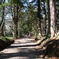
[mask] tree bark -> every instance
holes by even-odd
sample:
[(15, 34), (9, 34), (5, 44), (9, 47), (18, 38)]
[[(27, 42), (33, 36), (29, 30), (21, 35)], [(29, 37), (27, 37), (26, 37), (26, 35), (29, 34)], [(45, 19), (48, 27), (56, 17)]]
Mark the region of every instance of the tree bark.
[[(4, 36), (4, 28), (5, 24), (4, 19), (4, 13), (5, 7), (3, 7), (2, 17), (2, 21), (1, 25), (2, 25), (1, 30), (1, 36)], [(4, 24), (2, 24), (2, 23), (3, 23)]]
[(51, 24), (50, 28), (51, 34), (51, 38), (55, 36), (55, 5), (54, 7), (55, 3), (55, 0), (50, 0), (50, 4), (49, 2), (50, 6), (50, 20), (51, 18), (50, 26)]
[(50, 7), (49, 2), (50, 0), (47, 1), (48, 11), (48, 15), (47, 13), (48, 17), (48, 28), (47, 32), (46, 39), (51, 36), (49, 36), (50, 34)]
[(41, 19), (40, 10), (41, 12), (40, 4), (40, 0), (36, 1), (38, 2), (38, 13), (39, 25), (39, 36), (41, 36)]
[(17, 38), (18, 38), (18, 29), (17, 24), (18, 23), (14, 24), (14, 37)]
[(13, 19), (14, 23), (14, 36), (13, 34), (14, 38), (18, 38), (18, 19), (19, 21), (18, 16), (18, 5), (16, 6), (14, 6), (14, 15)]
[(48, 37), (48, 33), (49, 35), (51, 31), (51, 37), (54, 37), (55, 33), (55, 6), (54, 5), (55, 1), (53, 0), (49, 0), (47, 1), (48, 5), (48, 32), (46, 38), (41, 41), (40, 43), (41, 43), (40, 47), (42, 48), (47, 42), (51, 40), (52, 39), (47, 39)]

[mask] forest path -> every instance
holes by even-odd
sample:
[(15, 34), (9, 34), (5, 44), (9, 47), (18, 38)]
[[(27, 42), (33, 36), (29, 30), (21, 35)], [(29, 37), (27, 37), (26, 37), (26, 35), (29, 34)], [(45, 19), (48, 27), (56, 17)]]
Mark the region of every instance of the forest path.
[(37, 43), (32, 42), (35, 40), (28, 38), (21, 38), (23, 39), (19, 39), (15, 40), (14, 44), (13, 44), (9, 47), (0, 52), (0, 59), (43, 59), (39, 57), (42, 56), (44, 54), (44, 50), (41, 49), (41, 51), (38, 47), (37, 49), (38, 46), (34, 45)]

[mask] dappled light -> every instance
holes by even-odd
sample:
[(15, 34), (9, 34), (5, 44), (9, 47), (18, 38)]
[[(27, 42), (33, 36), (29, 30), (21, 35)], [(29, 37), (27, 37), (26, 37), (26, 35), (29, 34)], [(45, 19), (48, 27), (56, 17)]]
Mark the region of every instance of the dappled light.
[(0, 0), (0, 59), (59, 59), (59, 0)]

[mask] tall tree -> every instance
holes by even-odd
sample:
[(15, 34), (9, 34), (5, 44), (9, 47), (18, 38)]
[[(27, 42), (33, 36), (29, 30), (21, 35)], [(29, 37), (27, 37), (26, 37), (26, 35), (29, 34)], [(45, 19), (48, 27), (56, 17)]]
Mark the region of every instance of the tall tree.
[[(41, 49), (47, 42), (50, 41), (50, 39), (47, 39), (49, 33), (51, 35), (51, 38), (55, 36), (55, 0), (49, 0), (47, 2), (48, 3), (48, 33), (47, 33), (47, 37), (40, 42), (42, 44), (40, 45)], [(51, 32), (51, 33), (50, 33)], [(47, 39), (47, 40), (46, 39)]]
[(39, 36), (41, 36), (41, 17), (42, 19), (40, 12), (41, 14), (40, 2), (42, 1), (40, 0), (37, 1), (38, 5), (38, 13), (39, 25)]
[[(1, 36), (4, 36), (4, 26), (5, 22), (4, 21), (4, 16), (5, 6), (2, 6), (2, 15), (1, 27)], [(4, 0), (2, 1), (1, 2), (2, 5), (5, 3), (5, 0)]]
[(4, 23), (5, 19), (4, 21), (4, 15), (5, 7), (3, 7), (2, 18), (2, 25), (1, 32), (1, 36), (4, 36), (4, 29), (5, 21)]
[(18, 38), (18, 26), (19, 14), (19, 8), (21, 8), (23, 6), (21, 0), (11, 0), (9, 1), (11, 5), (13, 5), (12, 9), (13, 7), (13, 13), (12, 11), (13, 15), (12, 18), (13, 16), (14, 28), (14, 37), (17, 38)]
[(50, 25), (51, 37), (54, 37), (55, 35), (55, 0), (51, 0), (49, 1), (50, 7), (50, 22), (51, 20)]

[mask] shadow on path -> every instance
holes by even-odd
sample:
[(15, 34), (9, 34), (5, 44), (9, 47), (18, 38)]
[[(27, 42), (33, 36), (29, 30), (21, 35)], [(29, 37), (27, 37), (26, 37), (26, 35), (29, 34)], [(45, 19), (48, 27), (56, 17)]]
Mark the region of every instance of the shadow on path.
[[(18, 57), (20, 58), (18, 59), (22, 59), (20, 57), (24, 58), (22, 57), (27, 57), (27, 59), (34, 59), (39, 58), (40, 55), (44, 54), (44, 50), (39, 51), (38, 49), (29, 49), (22, 48), (22, 49), (18, 51), (20, 52), (12, 53), (6, 53), (8, 52), (0, 54), (0, 59), (5, 59), (11, 58), (12, 59), (13, 57), (16, 58), (14, 57)], [(4, 58), (2, 58), (2, 57), (3, 57)]]

